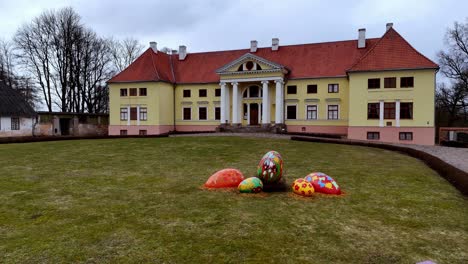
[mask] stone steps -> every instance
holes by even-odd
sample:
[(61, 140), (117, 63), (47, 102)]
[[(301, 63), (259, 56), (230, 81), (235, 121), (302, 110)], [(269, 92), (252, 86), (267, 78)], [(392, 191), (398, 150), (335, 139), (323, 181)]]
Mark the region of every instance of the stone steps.
[(254, 126), (242, 126), (222, 125), (217, 128), (217, 132), (222, 132), (243, 133), (279, 133), (282, 131), (280, 130), (283, 126), (280, 127), (276, 125), (274, 126), (260, 126), (262, 125)]

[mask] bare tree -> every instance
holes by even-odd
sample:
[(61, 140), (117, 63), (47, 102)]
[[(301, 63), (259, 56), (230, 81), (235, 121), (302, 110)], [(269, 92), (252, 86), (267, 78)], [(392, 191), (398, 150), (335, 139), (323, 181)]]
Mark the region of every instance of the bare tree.
[(453, 126), (454, 122), (460, 119), (460, 115), (465, 111), (466, 103), (467, 92), (464, 87), (463, 83), (457, 83), (451, 87), (447, 87), (444, 83), (440, 83), (436, 95), (436, 106), (437, 110), (446, 113), (447, 119), (447, 126)]
[(448, 29), (446, 35), (445, 40), (447, 47), (447, 51), (440, 51), (438, 55), (442, 73), (447, 77), (458, 83), (460, 83), (468, 88), (468, 19), (464, 24), (462, 23), (455, 22), (453, 28)]
[(0, 79), (2, 79), (7, 85), (11, 87), (13, 86), (14, 78), (14, 72), (13, 65), (14, 61), (13, 46), (11, 42), (1, 39), (0, 40)]
[(468, 120), (468, 47), (468, 17), (465, 23), (455, 22), (453, 28), (449, 28), (445, 36), (446, 49), (438, 53), (439, 63), (441, 67), (441, 71), (451, 82), (451, 86), (440, 85), (436, 95), (436, 101), (439, 113), (446, 113), (443, 115), (447, 116), (447, 125), (451, 126), (463, 116), (465, 124)]
[(45, 12), (38, 17), (33, 19), (31, 23), (22, 26), (15, 35), (14, 40), (16, 46), (20, 52), (18, 56), (22, 65), (37, 81), (42, 91), (44, 101), (48, 111), (52, 111), (52, 95), (53, 83), (51, 59), (50, 57), (52, 53), (52, 44), (50, 40), (52, 39), (52, 33), (48, 25), (51, 23), (50, 20), (53, 13)]
[(126, 68), (139, 56), (140, 56), (143, 51), (144, 46), (138, 42), (138, 40), (131, 38), (126, 38), (122, 40), (117, 40), (113, 39), (110, 46), (111, 50), (112, 62), (113, 66), (117, 72), (123, 71)]
[(101, 104), (109, 101), (105, 98), (98, 98), (108, 94), (99, 90), (112, 75), (110, 44), (108, 40), (98, 37), (96, 33), (82, 24), (80, 16), (71, 8), (64, 8), (57, 11), (46, 11), (32, 21), (19, 29), (16, 34), (14, 40), (19, 53), (20, 62), (39, 83), (48, 110), (52, 111), (53, 106), (64, 112), (97, 112), (106, 111), (107, 107)]

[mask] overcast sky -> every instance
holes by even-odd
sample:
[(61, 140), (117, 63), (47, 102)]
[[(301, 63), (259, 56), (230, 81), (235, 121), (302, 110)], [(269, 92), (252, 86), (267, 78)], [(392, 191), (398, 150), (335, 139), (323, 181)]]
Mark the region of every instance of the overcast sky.
[(403, 0), (320, 1), (306, 0), (302, 1), (286, 0), (269, 1), (251, 0), (231, 0), (227, 1), (215, 0), (169, 0), (163, 1), (149, 0), (0, 0), (0, 38), (8, 39), (13, 35), (18, 27), (47, 9), (56, 9), (67, 6), (73, 7), (82, 17), (84, 23), (102, 35), (120, 38), (131, 36), (137, 38), (146, 46), (149, 41), (158, 41), (158, 48), (169, 47), (175, 49), (180, 45), (186, 45), (189, 52), (216, 50), (248, 48), (251, 40), (256, 39), (261, 47), (271, 45), (271, 38), (278, 37), (281, 45), (356, 39), (358, 28), (367, 28), (367, 37), (380, 37), (384, 32), (386, 22), (393, 22), (395, 29), (423, 54), (436, 61), (436, 52), (443, 47), (443, 39), (446, 29), (453, 25), (453, 21), (464, 21), (468, 14), (468, 1), (464, 0), (429, 1)]

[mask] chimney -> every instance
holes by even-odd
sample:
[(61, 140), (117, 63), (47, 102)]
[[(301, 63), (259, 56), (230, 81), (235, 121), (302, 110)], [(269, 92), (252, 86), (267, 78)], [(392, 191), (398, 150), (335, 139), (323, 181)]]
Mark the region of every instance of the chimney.
[(358, 48), (365, 48), (366, 46), (366, 36), (365, 38), (366, 29), (364, 28), (362, 28), (358, 30)]
[(387, 23), (386, 26), (386, 31), (390, 30), (389, 29), (393, 27), (393, 23)]
[(179, 47), (179, 60), (184, 60), (186, 57), (187, 55), (186, 48), (187, 50), (186, 46), (182, 45), (180, 46)]
[(157, 42), (152, 41), (151, 43), (150, 41), (150, 46), (154, 53), (157, 53), (158, 52), (157, 47)]
[(257, 51), (257, 47), (258, 43), (256, 40), (251, 40), (250, 45), (250, 52), (254, 52), (253, 53)]
[(272, 51), (277, 51), (279, 48), (279, 38), (273, 38), (272, 41)]

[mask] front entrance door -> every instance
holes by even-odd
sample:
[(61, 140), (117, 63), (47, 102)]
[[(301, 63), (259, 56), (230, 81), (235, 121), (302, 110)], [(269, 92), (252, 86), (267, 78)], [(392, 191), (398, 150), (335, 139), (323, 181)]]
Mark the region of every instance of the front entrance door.
[(258, 108), (258, 104), (250, 104), (250, 125), (258, 125), (259, 123), (258, 117), (258, 113), (259, 109)]

